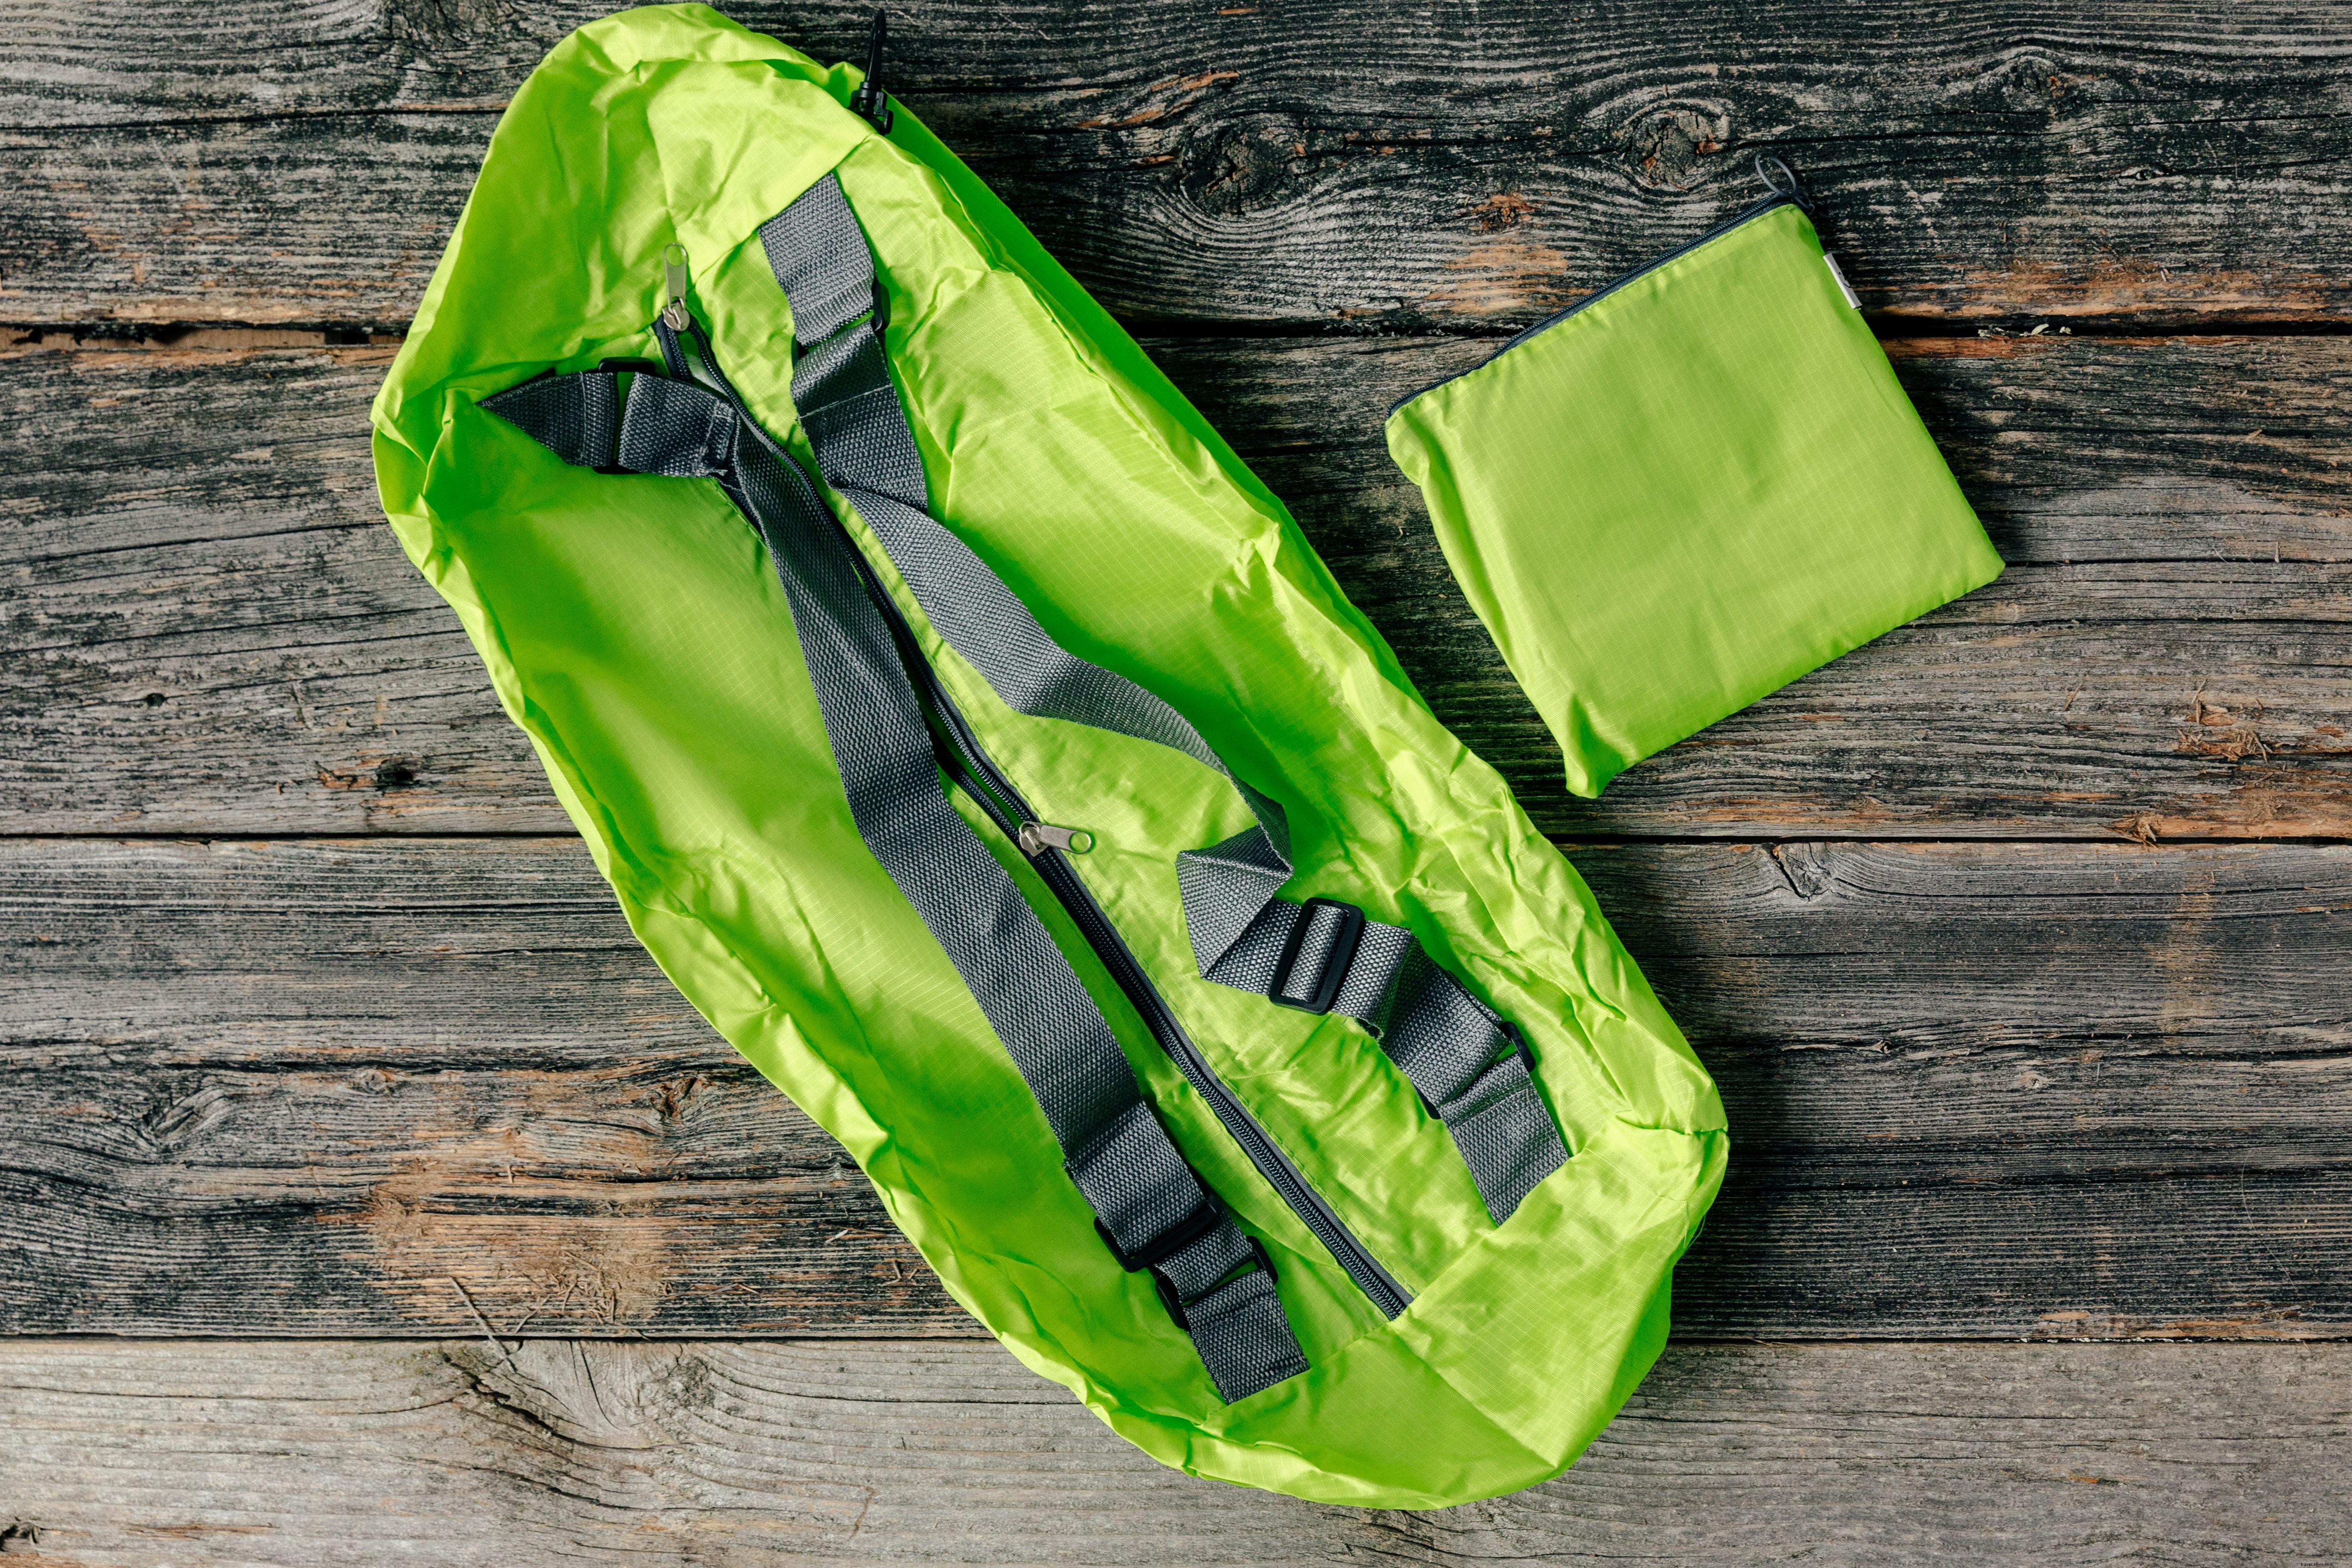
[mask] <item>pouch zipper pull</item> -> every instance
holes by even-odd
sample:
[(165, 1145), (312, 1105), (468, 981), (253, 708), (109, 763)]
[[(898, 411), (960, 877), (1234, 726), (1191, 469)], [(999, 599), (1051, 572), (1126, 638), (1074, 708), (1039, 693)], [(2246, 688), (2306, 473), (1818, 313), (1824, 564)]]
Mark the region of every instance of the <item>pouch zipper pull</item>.
[(887, 38), (886, 12), (877, 6), (874, 18), (863, 80), (852, 96), (850, 108), (874, 125), (880, 133), (888, 135), (894, 118), (887, 97), (879, 85), (882, 58)]
[(660, 314), (663, 321), (674, 331), (685, 331), (690, 321), (686, 302), (690, 282), (687, 253), (681, 245), (672, 242), (665, 247), (663, 254), (666, 302)]
[[(1800, 179), (1785, 162), (1776, 155), (1759, 152), (1754, 157), (1755, 176), (1774, 196), (1792, 201), (1810, 215), (1812, 210), (1812, 204)], [(1775, 170), (1781, 178), (1774, 179)]]
[(1088, 853), (1095, 846), (1095, 837), (1087, 830), (1048, 825), (1031, 820), (1020, 823), (1016, 835), (1016, 842), (1024, 853), (1035, 858), (1051, 847), (1076, 854)]

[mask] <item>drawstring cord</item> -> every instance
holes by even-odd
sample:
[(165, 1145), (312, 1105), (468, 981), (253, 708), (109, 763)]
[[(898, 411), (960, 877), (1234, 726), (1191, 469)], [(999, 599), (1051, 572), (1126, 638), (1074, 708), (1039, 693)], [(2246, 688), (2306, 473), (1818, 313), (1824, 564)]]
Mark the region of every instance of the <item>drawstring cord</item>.
[[(1812, 203), (1801, 180), (1784, 161), (1775, 154), (1759, 152), (1755, 154), (1754, 164), (1757, 178), (1773, 195), (1792, 200), (1811, 215)], [(1780, 179), (1774, 177), (1776, 170)]]
[(853, 95), (850, 107), (886, 135), (890, 132), (894, 118), (887, 93), (880, 87), (880, 75), (887, 37), (887, 21), (885, 10), (877, 7), (874, 16), (863, 80)]

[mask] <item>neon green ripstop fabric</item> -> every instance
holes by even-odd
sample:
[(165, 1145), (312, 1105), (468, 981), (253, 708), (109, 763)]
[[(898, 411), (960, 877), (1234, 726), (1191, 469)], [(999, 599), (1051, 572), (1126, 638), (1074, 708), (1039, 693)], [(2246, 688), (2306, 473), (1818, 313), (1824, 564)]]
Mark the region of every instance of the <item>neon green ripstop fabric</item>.
[(1621, 771), (1886, 631), (1995, 579), (2003, 566), (1860, 313), (1842, 296), (1805, 211), (1794, 204), (1774, 206), (1623, 284), (1465, 374), (1420, 393), (1391, 413), (1386, 437), (1395, 462), (1423, 489), (1438, 541), (1463, 591), (1564, 753), (1569, 789), (1593, 797)]
[[(1338, 1503), (1429, 1507), (1519, 1489), (1563, 1469), (1633, 1389), (1665, 1340), (1671, 1273), (1724, 1176), (1727, 1147), (1716, 1089), (1558, 850), (1536, 834), (1496, 775), (1440, 728), (1283, 510), (1116, 324), (903, 106), (887, 138), (843, 107), (858, 79), (693, 5), (636, 10), (588, 25), (557, 47), (515, 97), (373, 413), (382, 502), (412, 562), (452, 605), (643, 944), (717, 1030), (844, 1144), (953, 1297), (1022, 1359), (1160, 1460), (1193, 1472)], [(540, 373), (654, 355), (665, 244), (688, 252), (695, 308), (753, 413), (814, 471), (791, 402), (792, 321), (754, 231), (828, 173), (836, 174), (877, 254), (890, 299), (889, 354), (940, 520), (972, 544), (1069, 650), (1137, 679), (1178, 707), (1236, 771), (1285, 803), (1301, 869), (1290, 896), (1330, 895), (1413, 928), (1425, 948), (1523, 1030), (1574, 1156), (1495, 1228), (1444, 1130), (1354, 1021), (1287, 1011), (1197, 976), (1172, 858), (1246, 827), (1247, 810), (1223, 778), (1160, 746), (1009, 710), (932, 631), (861, 521), (832, 497), (987, 749), (1051, 820), (1094, 833), (1080, 871), (1213, 1065), (1415, 1301), (1387, 1321), (1264, 1181), (1164, 1056), (1016, 849), (966, 808), (1104, 1005), (1160, 1116), (1196, 1169), (1276, 1261), (1284, 1305), (1313, 1370), (1226, 1406), (1144, 1275), (1123, 1272), (1097, 1236), (1036, 1104), (951, 965), (856, 834), (766, 548), (715, 483), (571, 468), (478, 403)]]

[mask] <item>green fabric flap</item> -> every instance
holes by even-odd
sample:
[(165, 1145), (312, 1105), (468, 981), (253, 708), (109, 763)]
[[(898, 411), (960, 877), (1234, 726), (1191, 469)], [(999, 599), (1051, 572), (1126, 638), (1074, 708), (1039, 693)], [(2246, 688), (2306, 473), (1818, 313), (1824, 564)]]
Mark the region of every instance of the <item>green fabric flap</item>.
[(2003, 567), (1859, 311), (1847, 303), (1803, 209), (1790, 203), (1768, 207), (1524, 336), (1479, 367), (1406, 399), (1386, 424), (1391, 454), (1424, 492), (1435, 533), (1462, 589), (1565, 754), (1569, 789), (1591, 797), (1621, 771), (1879, 635), (1993, 580)]

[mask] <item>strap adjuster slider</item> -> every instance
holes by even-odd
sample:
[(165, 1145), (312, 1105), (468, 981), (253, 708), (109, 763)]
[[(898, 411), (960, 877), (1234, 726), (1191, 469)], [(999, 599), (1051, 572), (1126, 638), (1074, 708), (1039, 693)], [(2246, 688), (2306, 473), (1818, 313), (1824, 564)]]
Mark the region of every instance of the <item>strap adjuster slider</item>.
[[(1312, 1014), (1327, 1014), (1331, 1010), (1355, 957), (1367, 920), (1361, 909), (1328, 898), (1316, 897), (1302, 904), (1280, 952), (1267, 992), (1268, 999), (1278, 1005)], [(1312, 993), (1303, 997), (1291, 994), (1293, 971), (1319, 909), (1339, 911), (1341, 921), (1326, 952)]]

